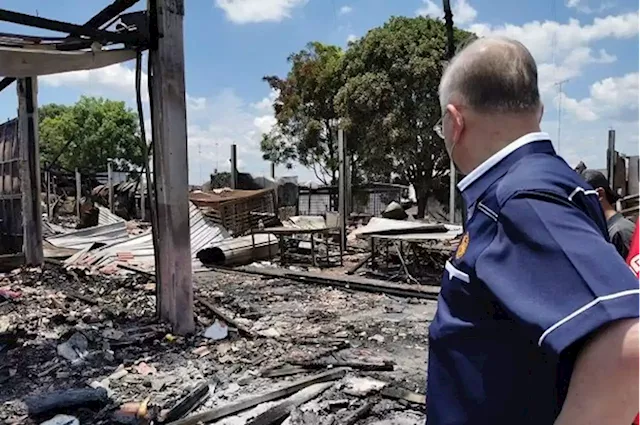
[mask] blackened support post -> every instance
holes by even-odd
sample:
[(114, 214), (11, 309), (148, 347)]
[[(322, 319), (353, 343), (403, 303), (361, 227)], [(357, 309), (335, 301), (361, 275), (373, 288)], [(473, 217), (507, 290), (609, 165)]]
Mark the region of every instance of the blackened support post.
[(40, 165), (38, 122), (37, 91), (37, 79), (33, 77), (19, 78), (17, 86), (19, 105), (18, 111), (19, 123), (19, 135), (22, 164), (21, 182), (22, 186), (23, 232), (23, 247), (26, 265), (38, 266), (43, 263), (42, 221), (41, 206), (41, 188)]
[(108, 187), (109, 191), (108, 193), (109, 199), (108, 197), (110, 211), (113, 213), (114, 211), (114, 192), (113, 173), (112, 160), (108, 159), (107, 167), (108, 171), (107, 170), (108, 176)]
[(342, 252), (346, 252), (346, 242), (347, 220), (348, 209), (347, 204), (349, 174), (347, 154), (347, 141), (343, 129), (338, 129), (338, 145), (339, 167), (339, 181), (338, 204), (340, 235), (340, 245)]
[(77, 168), (75, 170), (76, 193), (76, 211), (78, 219), (80, 219), (81, 213), (80, 204), (82, 195), (81, 184), (81, 175)]
[(51, 215), (51, 195), (50, 197), (51, 191), (51, 172), (49, 171), (45, 171), (45, 179), (46, 191), (45, 198), (46, 208), (47, 218), (50, 222), (52, 218)]
[(184, 0), (150, 0), (149, 4), (151, 20), (150, 25), (154, 28), (149, 55), (150, 73), (152, 130), (154, 147), (154, 183), (157, 211), (157, 239), (155, 244), (157, 295), (157, 309), (159, 317), (172, 325), (174, 333), (182, 335), (193, 333), (194, 329), (192, 266), (190, 241), (188, 181), (187, 137), (183, 27), (184, 11)]

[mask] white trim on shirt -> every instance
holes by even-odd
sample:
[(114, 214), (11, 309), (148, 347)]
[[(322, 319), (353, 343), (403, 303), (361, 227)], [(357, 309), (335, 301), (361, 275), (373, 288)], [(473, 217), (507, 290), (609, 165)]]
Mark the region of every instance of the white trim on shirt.
[(450, 261), (446, 261), (445, 268), (448, 273), (450, 278), (454, 277), (466, 283), (469, 283), (470, 281), (469, 275), (463, 272), (452, 265)]
[(626, 296), (640, 294), (640, 289), (632, 289), (598, 297), (552, 325), (542, 334), (538, 341), (538, 346), (541, 346), (545, 339), (552, 332), (564, 324), (593, 307), (602, 302), (619, 298)]
[(551, 140), (548, 134), (544, 132), (535, 132), (533, 133), (529, 133), (517, 139), (493, 155), (473, 170), (459, 182), (457, 186), (460, 191), (464, 191), (469, 186), (502, 160), (519, 148), (530, 143), (543, 140)]

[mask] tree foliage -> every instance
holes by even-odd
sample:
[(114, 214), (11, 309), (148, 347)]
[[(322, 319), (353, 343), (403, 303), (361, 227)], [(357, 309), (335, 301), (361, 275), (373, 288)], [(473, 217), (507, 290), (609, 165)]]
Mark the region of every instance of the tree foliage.
[[(265, 158), (282, 164), (296, 160), (328, 177), (324, 183), (334, 183), (337, 177), (338, 159), (335, 132), (338, 119), (346, 133), (353, 166), (352, 181), (373, 180), (388, 181), (392, 179), (413, 184), (416, 190), (420, 217), (425, 213), (427, 197), (448, 186), (449, 161), (442, 142), (432, 130), (441, 115), (438, 96), (438, 86), (445, 65), (447, 43), (445, 26), (442, 21), (423, 17), (410, 18), (392, 17), (387, 23), (368, 32), (364, 37), (350, 44), (344, 54), (340, 48), (311, 42), (306, 49), (290, 56), (291, 69), (286, 78), (264, 77), (271, 87), (279, 91), (274, 107), (278, 124), (272, 133), (263, 136), (261, 147)], [(469, 38), (470, 34), (456, 29), (453, 35), (457, 44)]]
[(291, 55), (288, 60), (291, 64), (291, 69), (285, 79), (274, 76), (267, 76), (263, 79), (279, 93), (274, 103), (275, 116), (278, 123), (271, 133), (263, 136), (261, 146), (264, 158), (279, 164), (289, 164), (293, 161), (297, 161), (303, 165), (312, 168), (319, 179), (326, 183), (336, 182), (338, 167), (338, 157), (336, 133), (337, 127), (337, 116), (334, 105), (334, 98), (341, 86), (340, 71), (343, 52), (340, 47), (314, 42), (299, 52)]
[(58, 164), (69, 171), (78, 168), (81, 172), (88, 173), (106, 170), (108, 158), (115, 159), (115, 168), (126, 171), (133, 167), (142, 165), (144, 161), (140, 141), (140, 135), (137, 114), (125, 106), (124, 102), (83, 96), (76, 104), (69, 106), (53, 104), (44, 105), (39, 110), (40, 148), (43, 162), (49, 163), (59, 156)]
[[(449, 160), (442, 141), (432, 129), (441, 116), (438, 94), (438, 87), (445, 64), (447, 40), (445, 26), (442, 21), (423, 17), (410, 18), (394, 17), (381, 27), (371, 30), (362, 38), (351, 44), (344, 58), (342, 72), (344, 83), (336, 97), (337, 112), (344, 117), (347, 128), (357, 134), (358, 143), (367, 145), (368, 162), (390, 168), (399, 179), (414, 185), (418, 201), (418, 216), (424, 216), (427, 198), (433, 191), (448, 184)], [(457, 30), (454, 36), (458, 43), (470, 35)]]

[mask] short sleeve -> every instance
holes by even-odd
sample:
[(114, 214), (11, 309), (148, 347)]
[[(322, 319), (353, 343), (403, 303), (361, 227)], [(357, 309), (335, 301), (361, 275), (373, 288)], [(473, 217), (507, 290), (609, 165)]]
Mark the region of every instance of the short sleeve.
[(523, 332), (540, 346), (558, 354), (575, 342), (606, 324), (619, 319), (638, 317), (640, 291), (638, 281), (612, 244), (607, 242), (594, 223), (586, 214), (569, 202), (549, 197), (539, 197), (528, 194), (511, 198), (501, 207), (495, 237), (476, 260), (476, 275), (507, 313), (522, 326)]

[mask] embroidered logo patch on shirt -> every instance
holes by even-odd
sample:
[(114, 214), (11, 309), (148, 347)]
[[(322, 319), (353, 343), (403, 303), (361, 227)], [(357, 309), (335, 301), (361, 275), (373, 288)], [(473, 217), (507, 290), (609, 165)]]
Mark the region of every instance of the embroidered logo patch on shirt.
[(469, 242), (469, 236), (468, 232), (466, 233), (465, 233), (461, 241), (460, 242), (458, 247), (456, 251), (455, 257), (456, 259), (460, 259), (466, 252)]

